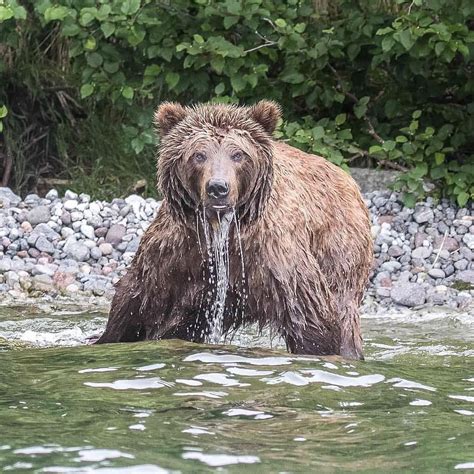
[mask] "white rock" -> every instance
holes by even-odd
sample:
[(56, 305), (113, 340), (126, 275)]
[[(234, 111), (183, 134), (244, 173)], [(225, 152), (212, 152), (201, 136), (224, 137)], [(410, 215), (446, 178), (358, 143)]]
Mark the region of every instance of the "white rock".
[(77, 208), (78, 204), (78, 202), (74, 199), (68, 199), (70, 200), (66, 200), (63, 205), (64, 209), (68, 210), (72, 210)]

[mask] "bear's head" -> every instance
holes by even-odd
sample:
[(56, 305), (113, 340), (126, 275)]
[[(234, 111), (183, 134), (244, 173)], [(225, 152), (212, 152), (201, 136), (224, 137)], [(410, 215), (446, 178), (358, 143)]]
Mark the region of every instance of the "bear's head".
[(271, 135), (280, 116), (280, 108), (275, 102), (261, 101), (250, 107), (203, 104), (187, 107), (174, 103), (162, 103), (155, 113), (154, 121), (161, 138), (158, 162), (158, 184), (166, 199), (174, 218), (188, 225), (192, 225), (197, 211), (202, 211), (209, 221), (217, 220), (220, 214), (227, 214), (234, 210), (242, 223), (250, 222), (260, 216), (271, 191), (273, 172), (273, 149)]

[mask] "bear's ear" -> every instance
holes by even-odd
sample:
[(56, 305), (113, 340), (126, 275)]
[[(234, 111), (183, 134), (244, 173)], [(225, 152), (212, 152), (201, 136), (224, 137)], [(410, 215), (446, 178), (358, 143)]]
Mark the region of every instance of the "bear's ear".
[(154, 124), (162, 137), (169, 133), (171, 129), (184, 119), (186, 115), (186, 110), (183, 106), (178, 103), (172, 102), (163, 102), (157, 109), (154, 114)]
[(281, 116), (281, 109), (279, 105), (275, 102), (267, 100), (261, 100), (256, 104), (250, 107), (249, 112), (250, 117), (255, 121), (261, 125), (269, 134), (272, 134), (276, 127), (278, 121)]

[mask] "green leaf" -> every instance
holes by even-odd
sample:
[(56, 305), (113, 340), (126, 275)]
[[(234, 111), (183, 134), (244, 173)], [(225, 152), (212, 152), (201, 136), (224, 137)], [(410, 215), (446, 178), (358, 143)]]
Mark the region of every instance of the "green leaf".
[(410, 170), (410, 175), (416, 179), (420, 179), (428, 173), (428, 167), (426, 163), (418, 163), (414, 169)]
[(85, 98), (89, 96), (93, 93), (94, 89), (94, 88), (93, 84), (88, 83), (81, 86), (80, 92), (81, 98)]
[(369, 154), (375, 154), (380, 152), (384, 150), (383, 149), (380, 145), (374, 145), (369, 148)]
[(417, 200), (417, 198), (415, 194), (411, 193), (404, 193), (402, 197), (402, 200), (406, 207), (412, 208), (415, 207)]
[(336, 116), (335, 120), (335, 124), (339, 126), (340, 125), (344, 124), (346, 120), (346, 114), (343, 113)]
[(359, 104), (354, 106), (354, 113), (356, 117), (360, 119), (361, 118), (366, 114), (367, 110), (367, 105), (361, 104)]
[(461, 191), (457, 196), (457, 200), (458, 204), (460, 207), (464, 207), (467, 203), (470, 197), (468, 193), (464, 191)]
[(118, 70), (120, 65), (119, 62), (109, 62), (105, 61), (103, 66), (104, 70), (109, 73), (112, 74), (116, 73)]
[(240, 92), (245, 89), (246, 85), (246, 83), (243, 78), (239, 75), (238, 75), (231, 77), (231, 84), (233, 89), (236, 93)]
[(403, 30), (398, 33), (398, 38), (400, 42), (407, 51), (411, 49), (416, 41), (416, 40), (413, 36), (410, 30), (406, 29), (407, 30)]
[(395, 40), (390, 36), (386, 36), (382, 41), (381, 45), (384, 52), (388, 52), (392, 49), (395, 44)]
[(3, 123), (4, 122), (0, 121), (0, 133), (3, 132)]
[(312, 129), (312, 136), (314, 140), (318, 140), (322, 138), (325, 134), (325, 131), (323, 127), (321, 126), (317, 126)]
[(51, 6), (45, 10), (44, 15), (46, 22), (58, 20), (61, 20), (68, 16), (69, 12), (67, 7), (61, 6)]
[(96, 68), (102, 65), (103, 61), (103, 60), (102, 56), (98, 53), (96, 52), (92, 52), (94, 53), (87, 54), (87, 61), (88, 65), (94, 68)]
[(134, 90), (129, 86), (125, 86), (122, 90), (122, 96), (127, 99), (133, 99), (134, 94)]
[(275, 20), (275, 25), (281, 28), (287, 27), (286, 26), (287, 24), (285, 20), (281, 18), (277, 18), (279, 19)]
[(109, 22), (105, 22), (101, 24), (101, 29), (103, 33), (105, 38), (107, 38), (111, 36), (115, 31), (115, 25)]
[(72, 37), (77, 35), (80, 33), (81, 29), (77, 24), (66, 20), (67, 21), (63, 22), (62, 31), (63, 35), (67, 37)]
[(420, 110), (415, 110), (412, 114), (412, 118), (415, 119), (419, 119), (421, 117), (422, 111)]
[(174, 72), (170, 72), (166, 74), (165, 79), (166, 82), (169, 88), (170, 89), (174, 89), (179, 82), (180, 78), (179, 74)]
[(396, 145), (395, 141), (391, 140), (387, 140), (383, 143), (382, 148), (386, 151), (390, 151), (394, 150)]
[(394, 31), (392, 27), (384, 27), (386, 28), (382, 28), (376, 31), (376, 35), (385, 35), (393, 31)]
[(400, 135), (396, 137), (395, 141), (398, 143), (406, 143), (408, 141), (407, 137), (403, 136), (404, 135)]
[(6, 106), (4, 105), (2, 106), (0, 106), (0, 119), (4, 118), (8, 114), (8, 110)]
[(225, 90), (225, 86), (223, 82), (221, 82), (216, 86), (214, 91), (216, 95), (221, 95)]
[(121, 10), (125, 15), (132, 15), (136, 13), (140, 7), (140, 0), (126, 0), (122, 2)]
[(160, 65), (156, 64), (153, 64), (146, 67), (144, 73), (145, 76), (156, 76), (161, 72), (161, 68)]
[(446, 45), (446, 43), (444, 42), (437, 42), (435, 46), (435, 52), (436, 56), (440, 56), (445, 49)]
[(283, 74), (280, 78), (283, 82), (284, 82), (292, 84), (298, 84), (303, 83), (305, 79), (304, 75), (298, 72), (291, 72)]
[(87, 50), (94, 50), (96, 47), (96, 40), (93, 36), (89, 36), (91, 37), (88, 37), (84, 44), (84, 48)]
[(199, 44), (203, 44), (205, 42), (204, 38), (200, 35), (199, 34), (195, 34), (193, 37), (195, 42)]
[(0, 22), (5, 21), (9, 19), (14, 17), (14, 13), (12, 9), (9, 7), (7, 7), (0, 5)]
[(225, 29), (227, 30), (236, 24), (239, 20), (239, 16), (233, 16), (227, 15), (224, 17), (223, 24)]
[(22, 6), (15, 6), (13, 10), (15, 19), (20, 20), (25, 20), (27, 17), (27, 13), (26, 9)]

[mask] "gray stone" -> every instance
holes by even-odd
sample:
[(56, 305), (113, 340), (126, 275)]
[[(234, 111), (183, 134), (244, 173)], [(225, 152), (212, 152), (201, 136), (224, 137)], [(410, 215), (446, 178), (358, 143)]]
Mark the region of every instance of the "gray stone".
[(470, 234), (465, 234), (462, 239), (462, 240), (470, 250), (474, 250), (474, 235), (469, 233)]
[(400, 247), (396, 245), (393, 245), (389, 248), (388, 253), (391, 257), (392, 257), (396, 258), (401, 256), (405, 253), (403, 249)]
[(415, 209), (415, 211), (413, 215), (413, 219), (419, 224), (427, 223), (428, 222), (432, 222), (434, 218), (434, 215), (433, 210), (427, 207), (420, 207)]
[(109, 230), (105, 227), (100, 227), (95, 229), (95, 236), (99, 238), (104, 237), (105, 237), (108, 231)]
[(66, 200), (63, 205), (66, 210), (70, 211), (76, 209), (78, 204), (77, 200), (73, 199), (68, 199), (70, 200)]
[(58, 199), (58, 191), (55, 189), (51, 189), (45, 196), (45, 198), (51, 201)]
[(46, 237), (47, 239), (52, 241), (61, 239), (61, 235), (54, 230), (47, 224), (41, 223), (36, 226), (33, 230), (33, 234), (37, 234), (37, 235)]
[(83, 235), (89, 239), (94, 240), (95, 238), (94, 229), (93, 227), (89, 225), (83, 224), (82, 226), (81, 224), (80, 230)]
[(77, 261), (86, 261), (89, 259), (90, 253), (88, 247), (81, 243), (73, 243), (69, 245), (68, 244), (67, 252), (67, 256)]
[[(10, 258), (6, 257), (2, 257), (1, 259), (0, 257), (0, 273), (4, 273), (10, 271), (12, 268), (12, 261)], [(0, 188), (1, 189), (9, 189), (7, 188)]]
[(50, 211), (48, 206), (37, 206), (30, 210), (27, 214), (27, 221), (33, 226), (41, 223), (45, 223), (49, 221), (51, 217)]
[(468, 265), (468, 261), (465, 259), (460, 259), (454, 263), (454, 267), (458, 270), (466, 270)]
[(31, 280), (32, 287), (34, 290), (43, 291), (49, 291), (54, 290), (54, 288), (53, 279), (48, 275), (43, 275), (35, 275)]
[(411, 307), (418, 306), (424, 304), (426, 300), (426, 291), (422, 285), (414, 283), (402, 283), (394, 285), (391, 291), (391, 295), (392, 300), (396, 303), (404, 306)]
[(128, 244), (126, 248), (126, 252), (131, 252), (135, 253), (138, 250), (140, 239), (136, 237), (134, 237)]
[(427, 247), (418, 247), (412, 251), (412, 258), (415, 259), (426, 259), (430, 257), (432, 253), (431, 249)]
[(72, 221), (70, 212), (64, 211), (61, 215), (60, 219), (63, 224), (69, 226), (71, 223)]
[(446, 277), (445, 273), (443, 270), (434, 268), (428, 271), (428, 275), (436, 279), (442, 279)]
[(40, 235), (36, 241), (35, 243), (35, 247), (41, 252), (50, 253), (50, 254), (54, 252), (54, 246), (47, 238), (42, 235)]
[(12, 190), (6, 187), (0, 187), (0, 203), (2, 203), (2, 206), (6, 208), (7, 207), (14, 206), (18, 205), (21, 201), (21, 197), (15, 194), (14, 194)]
[(122, 239), (126, 232), (126, 228), (123, 225), (119, 224), (113, 224), (108, 231), (106, 236), (105, 237), (105, 242), (110, 243), (115, 246), (119, 244), (122, 240)]
[(100, 259), (102, 257), (102, 253), (99, 247), (94, 247), (90, 249), (90, 254), (91, 258), (95, 259), (96, 260)]
[(67, 200), (77, 200), (78, 196), (78, 194), (70, 190), (66, 190), (64, 197)]
[(113, 250), (113, 248), (111, 244), (109, 243), (103, 243), (99, 245), (99, 248), (103, 256), (104, 255), (108, 255), (112, 254)]
[(473, 285), (474, 285), (474, 270), (466, 270), (464, 271), (458, 272), (456, 276), (456, 280)]

